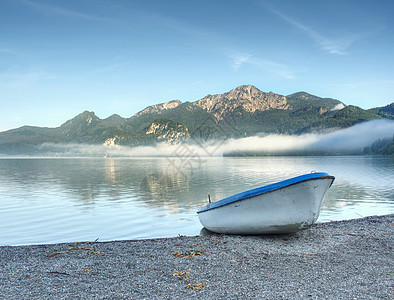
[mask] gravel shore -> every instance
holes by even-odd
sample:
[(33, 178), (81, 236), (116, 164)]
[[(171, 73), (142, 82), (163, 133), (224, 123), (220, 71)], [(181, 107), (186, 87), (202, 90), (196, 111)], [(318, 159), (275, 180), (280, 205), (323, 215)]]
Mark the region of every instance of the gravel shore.
[(317, 224), (306, 230), (294, 234), (271, 236), (243, 236), (215, 235), (144, 240), (21, 246), (0, 246), (0, 299), (68, 299), (73, 297), (90, 299), (250, 299), (393, 299), (394, 268), (393, 259), (393, 239), (394, 215), (368, 217), (361, 219)]

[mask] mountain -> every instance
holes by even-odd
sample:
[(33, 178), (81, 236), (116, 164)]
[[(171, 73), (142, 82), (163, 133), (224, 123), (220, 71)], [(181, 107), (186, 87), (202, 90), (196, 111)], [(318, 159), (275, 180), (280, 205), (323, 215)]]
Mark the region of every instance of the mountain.
[(187, 127), (180, 123), (172, 120), (166, 119), (159, 119), (151, 123), (149, 127), (145, 128), (145, 134), (154, 136), (158, 141), (165, 141), (172, 144), (176, 144), (186, 140), (190, 138), (190, 135)]
[(52, 143), (57, 143), (61, 142), (59, 131), (59, 128), (45, 128), (30, 126), (24, 126), (19, 128), (10, 130), (4, 132), (0, 132), (0, 154), (32, 154), (38, 152), (39, 146), (45, 143), (51, 142)]
[(193, 103), (196, 105), (204, 109), (208, 112), (213, 114), (217, 120), (221, 120), (236, 111), (244, 111), (249, 113), (253, 113), (257, 110), (262, 111), (273, 109), (280, 109), (285, 110), (289, 109), (286, 97), (271, 92), (265, 93), (251, 85), (244, 85), (223, 94), (209, 95)]
[(378, 115), (382, 117), (383, 118), (394, 119), (394, 103), (392, 103), (388, 105), (383, 107), (374, 108), (367, 110), (370, 112)]
[(178, 106), (183, 103), (179, 100), (173, 100), (168, 102), (162, 103), (155, 105), (150, 106), (139, 112), (135, 114), (135, 117), (138, 117), (144, 114), (155, 113), (161, 114), (163, 110), (164, 111), (170, 110)]
[(394, 119), (394, 102), (386, 106), (366, 110), (352, 105), (347, 106), (337, 99), (323, 98), (304, 92), (300, 92), (285, 96), (271, 92), (265, 93), (251, 85), (243, 85), (222, 94), (208, 95), (196, 101), (183, 103), (179, 100), (175, 100), (150, 106), (128, 118), (124, 118), (115, 114), (105, 119), (101, 119), (93, 112), (85, 111), (56, 128), (45, 128), (26, 126), (0, 133), (0, 154), (35, 154), (40, 153), (41, 145), (48, 143), (91, 144), (111, 146), (120, 145), (130, 146), (153, 145), (159, 142), (165, 142), (171, 144), (177, 144), (181, 142), (202, 142), (214, 139), (223, 139), (250, 136), (263, 133), (296, 134), (345, 128), (364, 121), (376, 119)]

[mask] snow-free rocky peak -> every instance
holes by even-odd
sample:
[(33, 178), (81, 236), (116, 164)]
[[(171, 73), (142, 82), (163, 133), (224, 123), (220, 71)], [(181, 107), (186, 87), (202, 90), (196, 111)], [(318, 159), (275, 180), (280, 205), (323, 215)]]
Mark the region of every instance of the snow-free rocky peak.
[(154, 105), (146, 107), (146, 108), (139, 112), (134, 115), (134, 117), (138, 117), (144, 114), (151, 113), (161, 113), (164, 111), (169, 110), (175, 108), (181, 104), (183, 103), (179, 100), (173, 100), (167, 102)]
[(263, 92), (252, 85), (243, 85), (223, 94), (209, 95), (193, 103), (212, 113), (219, 119), (220, 119), (222, 115), (229, 111), (233, 111), (239, 108), (252, 113), (258, 110), (263, 111), (271, 109), (288, 109), (289, 107), (286, 97), (272, 92), (267, 93)]

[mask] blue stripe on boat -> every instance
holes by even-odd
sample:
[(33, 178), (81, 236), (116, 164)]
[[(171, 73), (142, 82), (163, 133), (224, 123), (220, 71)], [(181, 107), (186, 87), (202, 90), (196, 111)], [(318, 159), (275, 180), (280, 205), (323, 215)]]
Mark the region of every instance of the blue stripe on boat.
[(239, 201), (269, 192), (289, 186), (298, 183), (305, 181), (316, 179), (323, 179), (328, 178), (335, 179), (335, 177), (323, 172), (313, 173), (303, 175), (288, 179), (283, 181), (257, 188), (246, 191), (236, 194), (230, 196), (214, 202), (208, 204), (200, 208), (197, 212), (198, 213), (204, 212), (213, 209), (229, 204), (234, 202)]

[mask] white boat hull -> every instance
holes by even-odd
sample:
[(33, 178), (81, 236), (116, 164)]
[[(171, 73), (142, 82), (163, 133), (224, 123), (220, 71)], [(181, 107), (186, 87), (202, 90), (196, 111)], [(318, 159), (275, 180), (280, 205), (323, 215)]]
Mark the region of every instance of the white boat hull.
[(201, 223), (208, 230), (219, 233), (232, 234), (269, 234), (288, 233), (295, 232), (308, 227), (314, 223), (318, 218), (325, 193), (331, 185), (333, 181), (333, 177), (321, 178), (311, 179), (280, 188), (257, 195), (235, 201), (216, 208), (206, 210), (197, 212)]

